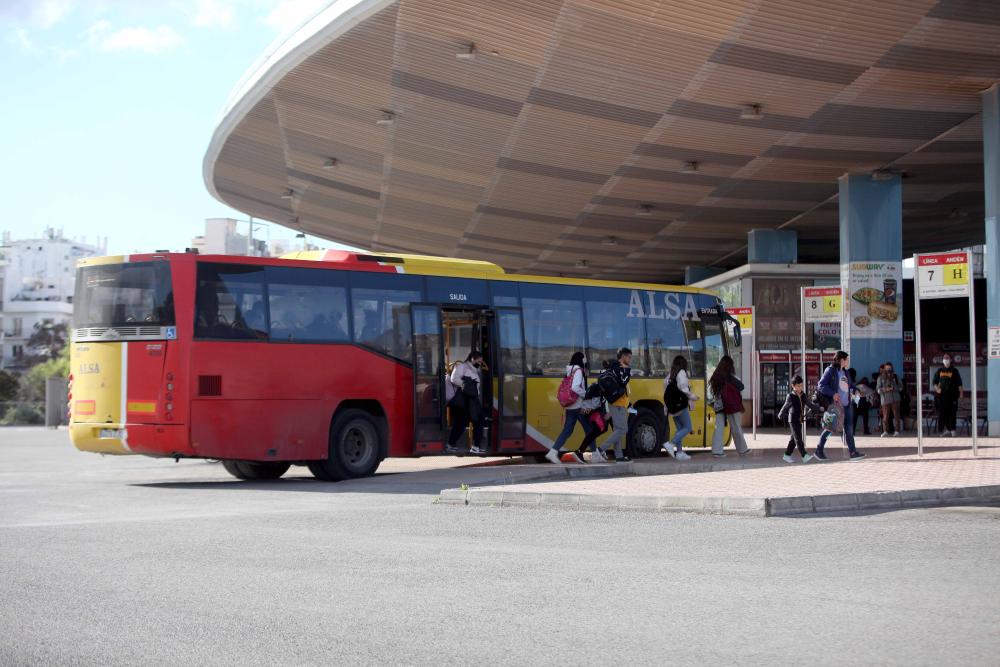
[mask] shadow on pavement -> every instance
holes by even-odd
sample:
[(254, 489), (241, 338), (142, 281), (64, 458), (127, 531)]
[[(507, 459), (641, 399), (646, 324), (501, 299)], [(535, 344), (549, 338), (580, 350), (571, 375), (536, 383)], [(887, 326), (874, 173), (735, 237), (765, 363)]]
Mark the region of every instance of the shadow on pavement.
[(438, 495), (443, 489), (458, 488), (463, 484), (474, 485), (488, 485), (509, 483), (504, 475), (498, 473), (482, 474), (489, 469), (476, 467), (474, 473), (468, 468), (457, 468), (415, 472), (395, 472), (377, 473), (372, 477), (334, 482), (321, 481), (311, 477), (292, 477), (272, 480), (249, 481), (233, 479), (133, 483), (129, 486), (154, 489), (182, 491), (208, 490), (229, 491), (271, 491), (338, 494), (344, 493), (396, 494), (409, 495)]

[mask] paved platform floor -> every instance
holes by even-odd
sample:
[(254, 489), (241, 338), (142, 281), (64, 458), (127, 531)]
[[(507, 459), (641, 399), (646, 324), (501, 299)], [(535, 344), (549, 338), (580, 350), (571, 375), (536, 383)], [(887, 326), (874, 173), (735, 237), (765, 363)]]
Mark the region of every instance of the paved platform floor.
[(297, 468), (291, 478), (265, 483), (234, 481), (215, 463), (94, 456), (73, 451), (64, 433), (35, 429), (0, 430), (0, 665), (328, 665), (332, 664), (489, 665), (729, 664), (752, 665), (995, 665), (1000, 649), (1000, 506), (957, 507), (775, 519), (714, 515), (458, 508), (434, 503), (441, 489), (493, 478), (498, 467), (537, 474), (547, 466), (454, 467), (458, 459), (388, 462), (387, 473), (347, 483), (319, 483)]

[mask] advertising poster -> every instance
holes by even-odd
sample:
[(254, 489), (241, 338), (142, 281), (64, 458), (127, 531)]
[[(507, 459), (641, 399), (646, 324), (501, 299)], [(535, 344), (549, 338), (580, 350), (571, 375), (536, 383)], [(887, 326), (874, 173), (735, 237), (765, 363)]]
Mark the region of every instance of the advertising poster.
[(842, 276), (846, 273), (848, 320), (852, 339), (892, 338), (902, 339), (902, 299), (899, 292), (902, 284), (902, 262), (857, 262), (842, 266)]

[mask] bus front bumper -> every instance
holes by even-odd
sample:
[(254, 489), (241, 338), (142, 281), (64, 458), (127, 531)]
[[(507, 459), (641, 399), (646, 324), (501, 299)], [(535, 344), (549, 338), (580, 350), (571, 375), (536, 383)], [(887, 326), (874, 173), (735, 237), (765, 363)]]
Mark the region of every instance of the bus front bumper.
[(194, 452), (190, 445), (187, 426), (174, 424), (124, 424), (102, 423), (71, 423), (69, 429), (71, 442), (80, 451), (117, 455), (138, 454), (157, 457), (194, 456)]

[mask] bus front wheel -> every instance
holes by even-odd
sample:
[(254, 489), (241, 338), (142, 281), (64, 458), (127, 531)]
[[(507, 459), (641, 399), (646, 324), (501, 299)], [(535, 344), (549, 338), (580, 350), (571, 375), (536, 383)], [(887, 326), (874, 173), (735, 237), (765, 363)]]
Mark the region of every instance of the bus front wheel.
[(372, 476), (381, 462), (381, 439), (380, 430), (374, 418), (366, 411), (355, 409), (349, 409), (338, 415), (331, 426), (328, 458), (323, 461), (316, 461), (309, 464), (309, 469), (316, 478), (326, 481), (336, 481)]
[(280, 478), (290, 467), (290, 463), (272, 462), (256, 462), (232, 460), (222, 460), (224, 469), (236, 478), (244, 480), (271, 480)]

